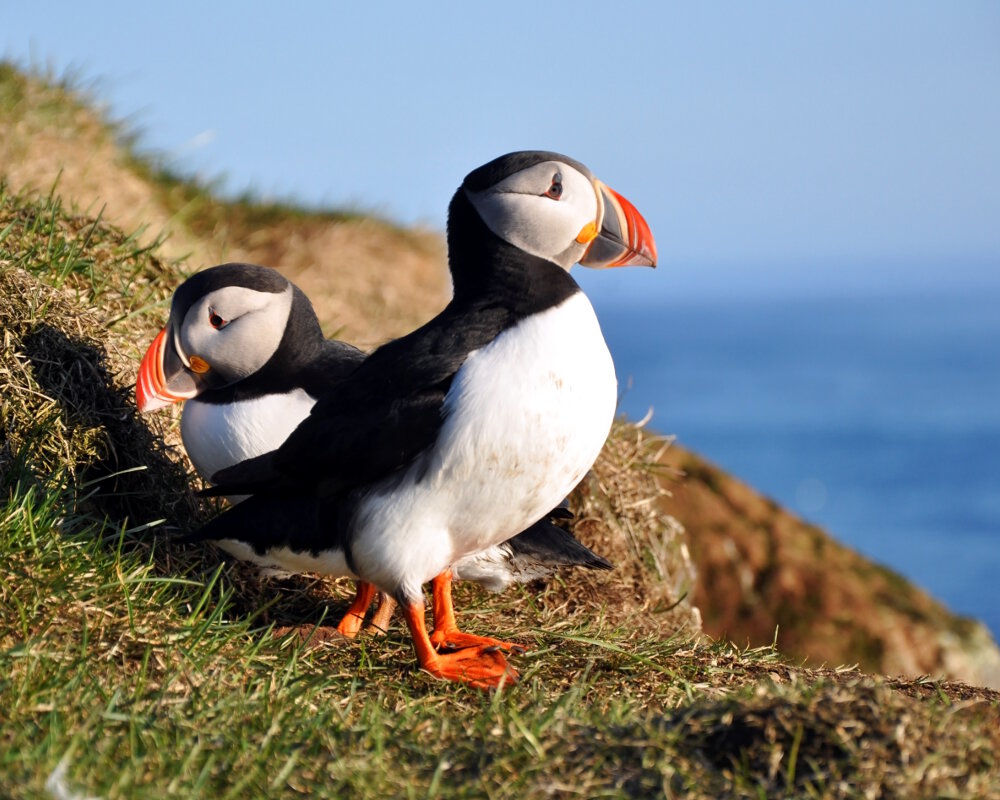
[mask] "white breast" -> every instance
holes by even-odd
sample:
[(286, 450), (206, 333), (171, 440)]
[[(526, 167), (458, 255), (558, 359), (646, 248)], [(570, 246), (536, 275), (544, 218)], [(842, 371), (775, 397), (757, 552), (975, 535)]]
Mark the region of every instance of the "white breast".
[[(267, 395), (262, 397), (228, 404), (209, 404), (194, 399), (186, 401), (181, 421), (182, 441), (199, 474), (208, 479), (217, 471), (236, 463), (278, 448), (309, 413), (315, 402), (314, 398), (300, 388), (287, 393)], [(330, 551), (314, 556), (309, 553), (297, 553), (285, 547), (273, 548), (261, 555), (245, 542), (228, 539), (216, 542), (222, 549), (240, 559), (257, 565), (266, 570), (293, 573), (308, 572), (347, 577), (351, 575), (343, 551)], [(229, 500), (234, 503), (243, 500), (246, 496), (230, 496)]]
[(355, 577), (347, 565), (345, 553), (341, 550), (330, 550), (316, 554), (294, 551), (286, 546), (272, 547), (262, 554), (258, 553), (247, 542), (231, 539), (223, 539), (216, 542), (218, 546), (238, 559), (252, 563), (272, 574), (302, 573), (308, 572), (337, 577)]
[(444, 404), (448, 415), (429, 458), (413, 465), (403, 481), (374, 492), (360, 508), (352, 551), (360, 572), (383, 588), (401, 586), (408, 595), (417, 596), (420, 585), (462, 557), (502, 542), (534, 523), (562, 501), (591, 467), (607, 437), (615, 410), (617, 387), (613, 364), (589, 300), (579, 291), (555, 308), (528, 317), (469, 358), (457, 374)]
[(207, 479), (218, 470), (278, 448), (309, 413), (315, 402), (314, 398), (300, 388), (287, 393), (267, 395), (258, 398), (226, 404), (211, 404), (192, 399), (185, 402), (181, 423), (181, 430), (184, 447), (200, 475)]

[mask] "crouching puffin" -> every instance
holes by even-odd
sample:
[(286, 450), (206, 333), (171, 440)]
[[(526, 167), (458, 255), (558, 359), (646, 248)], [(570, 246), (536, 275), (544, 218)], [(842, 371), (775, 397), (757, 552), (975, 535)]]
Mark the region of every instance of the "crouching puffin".
[[(175, 291), (167, 324), (155, 338), (141, 362), (136, 389), (138, 410), (145, 413), (185, 399), (181, 423), (182, 442), (199, 474), (206, 479), (223, 468), (278, 448), (309, 412), (318, 397), (330, 394), (364, 359), (363, 352), (343, 342), (325, 339), (312, 305), (303, 292), (274, 269), (250, 264), (232, 263), (212, 267), (190, 277)], [(546, 517), (509, 541), (464, 558), (451, 567), (455, 578), (475, 581), (494, 591), (544, 576), (561, 567), (579, 566), (608, 570), (612, 566)], [(362, 582), (351, 606), (336, 628), (347, 637), (355, 636), (375, 595), (375, 588)], [(455, 628), (450, 603), (450, 588), (444, 577), (436, 583), (435, 638), (444, 643)], [(230, 553), (266, 566), (283, 566), (238, 538), (218, 543)], [(376, 632), (388, 628), (395, 601), (384, 593), (371, 626)], [(572, 515), (557, 508), (550, 516)]]
[(446, 308), (423, 327), (374, 351), (331, 392), (320, 397), (309, 415), (277, 450), (221, 470), (208, 493), (253, 495), (204, 526), (195, 536), (212, 539), (240, 538), (277, 563), (340, 574), (345, 570), (393, 595), (402, 604), (420, 665), (433, 675), (491, 689), (516, 678), (502, 651), (513, 647), (493, 638), (465, 635), (460, 649), (439, 651), (426, 628), (423, 584), (446, 574), (450, 564), (507, 540), (544, 517), (578, 483), (599, 455), (613, 420), (617, 390), (614, 366), (592, 306), (568, 272), (574, 263), (595, 267), (656, 264), (655, 246), (648, 224), (630, 203), (594, 177), (584, 164), (556, 153), (532, 151), (505, 154), (468, 174), (449, 206), (447, 241), (454, 296)]

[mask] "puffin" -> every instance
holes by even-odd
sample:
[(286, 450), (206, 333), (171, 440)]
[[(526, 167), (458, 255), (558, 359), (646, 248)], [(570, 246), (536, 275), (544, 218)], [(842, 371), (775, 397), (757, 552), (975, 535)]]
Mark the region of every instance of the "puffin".
[(192, 537), (217, 540), (239, 537), (257, 555), (296, 570), (352, 574), (394, 597), (402, 608), (420, 667), (433, 676), (495, 690), (519, 677), (505, 656), (517, 646), (496, 638), (464, 633), (456, 647), (435, 642), (426, 628), (424, 583), (449, 583), (451, 564), (507, 540), (540, 520), (574, 488), (599, 456), (613, 421), (617, 397), (615, 368), (592, 305), (570, 274), (573, 264), (596, 268), (656, 264), (656, 248), (648, 223), (631, 203), (598, 179), (583, 163), (552, 151), (520, 151), (503, 155), (470, 172), (454, 194), (448, 209), (447, 246), (454, 295), (442, 312), (420, 328), (375, 350), (328, 394), (324, 394), (279, 448), (214, 473), (207, 495), (250, 494), (249, 498), (209, 521)]
[[(325, 338), (312, 305), (301, 289), (272, 268), (247, 263), (226, 263), (193, 274), (174, 291), (167, 323), (153, 340), (141, 362), (136, 387), (137, 408), (144, 414), (185, 400), (181, 420), (182, 442), (195, 468), (204, 479), (230, 465), (278, 448), (309, 412), (319, 396), (329, 395), (366, 358), (362, 351), (344, 342)], [(554, 522), (573, 515), (561, 505), (534, 525), (508, 541), (462, 559), (451, 567), (453, 579), (473, 581), (496, 593), (512, 584), (547, 577), (559, 568), (578, 566), (594, 569), (611, 569), (612, 565)], [(353, 603), (336, 628), (349, 639), (357, 634), (376, 592), (373, 586), (360, 582)], [(444, 641), (455, 617), (450, 608), (450, 588), (439, 580), (435, 637)], [(233, 555), (279, 570), (282, 564), (259, 557), (240, 540), (224, 540), (218, 544)], [(374, 632), (386, 631), (396, 602), (381, 592), (378, 610), (368, 627)], [(232, 503), (244, 499), (231, 495)]]

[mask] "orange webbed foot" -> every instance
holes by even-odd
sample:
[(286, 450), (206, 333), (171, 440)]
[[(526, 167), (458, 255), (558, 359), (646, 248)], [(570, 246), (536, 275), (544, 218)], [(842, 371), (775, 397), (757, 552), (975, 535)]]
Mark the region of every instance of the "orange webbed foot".
[(496, 648), (513, 653), (523, 653), (528, 651), (524, 645), (508, 642), (490, 637), (480, 636), (460, 631), (456, 628), (442, 629), (435, 628), (430, 637), (432, 644), (439, 650), (457, 651), (462, 649), (479, 647)]
[(507, 661), (502, 652), (494, 646), (469, 647), (449, 653), (436, 653), (435, 657), (420, 665), (423, 669), (436, 677), (448, 680), (467, 683), (477, 688), (486, 690), (499, 688), (503, 685), (516, 682), (519, 676), (517, 672)]
[(459, 650), (467, 648), (486, 647), (498, 648), (510, 652), (526, 652), (526, 648), (520, 645), (488, 637), (474, 635), (460, 631), (457, 626), (451, 594), (452, 574), (450, 570), (446, 570), (433, 579), (434, 629), (430, 636), (431, 643), (438, 649)]
[(405, 614), (419, 662), (422, 668), (434, 676), (448, 680), (464, 682), (481, 689), (494, 689), (517, 680), (518, 674), (509, 664), (498, 646), (494, 644), (471, 646), (453, 652), (443, 653), (437, 652), (426, 629), (424, 617), (424, 606), (422, 602), (408, 603), (405, 609)]

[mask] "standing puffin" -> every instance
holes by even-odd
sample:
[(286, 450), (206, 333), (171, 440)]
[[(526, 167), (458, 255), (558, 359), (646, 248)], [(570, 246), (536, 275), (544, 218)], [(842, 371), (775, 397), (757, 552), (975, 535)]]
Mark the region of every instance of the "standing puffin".
[[(364, 360), (363, 352), (345, 343), (324, 338), (312, 305), (301, 290), (273, 269), (249, 264), (233, 263), (212, 267), (190, 277), (174, 292), (168, 323), (152, 342), (141, 363), (136, 389), (138, 410), (145, 413), (185, 399), (181, 423), (182, 442), (199, 474), (206, 478), (226, 467), (278, 448), (309, 412), (318, 397), (327, 395)], [(454, 578), (476, 581), (494, 591), (500, 591), (515, 581), (524, 582), (547, 575), (559, 567), (579, 566), (610, 570), (610, 564), (546, 518), (509, 541), (466, 558), (453, 566)], [(354, 602), (337, 627), (341, 634), (355, 636), (375, 593), (374, 587), (361, 582)], [(455, 617), (450, 612), (450, 592), (436, 599), (441, 619), (435, 618), (435, 637), (445, 640)], [(387, 629), (395, 602), (384, 593), (372, 626), (375, 631)], [(245, 542), (227, 541), (219, 543), (230, 552), (272, 566), (281, 566), (255, 556)], [(450, 588), (436, 583), (438, 595)]]
[(449, 565), (506, 540), (544, 517), (579, 482), (598, 456), (613, 421), (617, 387), (613, 363), (592, 306), (568, 272), (575, 263), (593, 267), (656, 264), (655, 246), (648, 224), (631, 204), (594, 177), (584, 164), (556, 153), (531, 151), (507, 154), (471, 172), (454, 195), (449, 210), (447, 241), (454, 296), (446, 308), (423, 327), (376, 350), (317, 404), (279, 449), (218, 472), (209, 494), (253, 494), (210, 522), (194, 536), (214, 540), (237, 537), (249, 542), (254, 552), (288, 568), (340, 574), (347, 570), (394, 596), (403, 606), (420, 665), (433, 675), (490, 689), (517, 677), (501, 651), (513, 645), (465, 633), (460, 650), (439, 652), (426, 628), (423, 583), (447, 580)]

